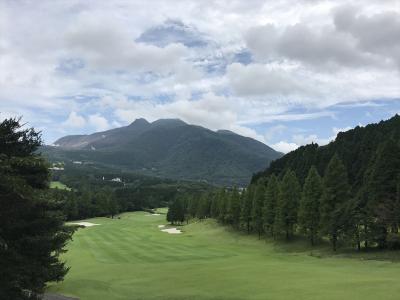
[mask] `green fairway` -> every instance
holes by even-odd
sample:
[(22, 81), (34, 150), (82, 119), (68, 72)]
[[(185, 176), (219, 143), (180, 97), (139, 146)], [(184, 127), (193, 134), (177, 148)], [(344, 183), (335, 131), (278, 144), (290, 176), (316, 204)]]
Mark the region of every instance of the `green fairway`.
[(58, 181), (51, 181), (50, 184), (50, 188), (53, 188), (66, 190), (70, 191), (71, 189), (69, 187), (62, 183)]
[(353, 300), (380, 299), (399, 299), (400, 295), (400, 263), (333, 257), (319, 258), (308, 255), (310, 253), (290, 252), (275, 249), (273, 243), (266, 243), (255, 238), (232, 232), (228, 229), (215, 224), (212, 220), (190, 224), (181, 228), (185, 232), (175, 235), (161, 232), (157, 225), (166, 224), (164, 215), (157, 216), (142, 212), (122, 214), (120, 219), (97, 218), (86, 220), (101, 225), (78, 230), (69, 246), (69, 251), (64, 257), (71, 269), (64, 282), (50, 286), (49, 291), (92, 300), (108, 299), (169, 299), (173, 300), (188, 299), (294, 299), (298, 300), (323, 299), (349, 299)]

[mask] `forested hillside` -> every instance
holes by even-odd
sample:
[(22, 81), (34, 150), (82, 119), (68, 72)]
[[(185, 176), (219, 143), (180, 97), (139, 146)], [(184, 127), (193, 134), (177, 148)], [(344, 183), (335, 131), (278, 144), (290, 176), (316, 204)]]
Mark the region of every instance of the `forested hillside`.
[[(299, 148), (272, 162), (266, 170), (255, 175), (252, 180), (253, 183), (262, 177), (267, 177), (272, 174), (279, 175), (283, 174), (288, 169), (294, 170), (301, 183), (303, 183), (311, 166), (315, 166), (320, 174), (323, 175), (330, 160), (336, 152), (345, 165), (353, 192), (357, 192), (365, 182), (365, 177), (367, 169), (373, 165), (380, 152), (387, 150), (395, 155), (400, 139), (400, 116), (396, 115), (390, 119), (376, 124), (370, 124), (364, 127), (358, 126), (351, 130), (339, 133), (335, 141), (325, 146), (319, 146), (316, 144), (310, 144)], [(396, 147), (392, 149), (388, 148)]]
[(52, 170), (52, 180), (56, 182), (61, 182), (66, 185), (69, 189), (54, 188), (49, 191), (52, 197), (58, 201), (68, 221), (99, 216), (108, 216), (112, 217), (118, 213), (128, 211), (146, 210), (158, 207), (164, 207), (168, 205), (168, 202), (174, 199), (180, 194), (197, 195), (214, 188), (204, 183), (181, 181), (151, 177), (133, 173), (107, 168), (102, 168), (84, 165), (67, 164), (60, 170)]
[(257, 233), (260, 238), (264, 235), (278, 239), (290, 239), (295, 235), (305, 235), (312, 245), (323, 239), (329, 239), (334, 250), (341, 246), (357, 247), (357, 249), (374, 247), (381, 248), (400, 249), (400, 117), (397, 115), (388, 120), (340, 133), (336, 139), (328, 145), (320, 147), (316, 144), (307, 145), (296, 150), (273, 162), (269, 168), (253, 177), (252, 183), (241, 194), (237, 189), (229, 190), (222, 189), (219, 193), (206, 195), (195, 201), (191, 199), (181, 199), (172, 203), (168, 219), (172, 222), (182, 222), (188, 218), (195, 217), (203, 218), (214, 217), (224, 224), (229, 224), (239, 230)]
[(235, 184), (243, 186), (249, 183), (252, 175), (268, 166), (271, 161), (282, 156), (282, 154), (260, 142), (225, 130), (213, 131), (199, 126), (191, 125), (176, 119), (163, 119), (150, 123), (143, 119), (138, 119), (128, 126), (88, 135), (77, 135), (64, 137), (56, 141), (54, 147), (49, 146), (42, 148), (42, 152), (52, 161), (62, 161), (66, 162), (79, 161), (88, 162), (103, 166), (122, 169), (151, 176), (158, 176), (166, 178), (202, 181), (224, 185), (231, 185)]

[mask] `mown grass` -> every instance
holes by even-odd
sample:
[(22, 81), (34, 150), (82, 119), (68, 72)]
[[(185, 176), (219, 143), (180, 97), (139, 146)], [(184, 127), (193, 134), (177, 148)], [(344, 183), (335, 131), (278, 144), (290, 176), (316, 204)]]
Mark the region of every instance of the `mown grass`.
[(388, 261), (364, 260), (355, 254), (355, 258), (344, 257), (345, 252), (333, 257), (327, 248), (322, 247), (312, 252), (302, 241), (288, 244), (260, 241), (256, 237), (238, 233), (217, 224), (212, 220), (197, 222), (179, 228), (185, 232), (179, 235), (172, 235), (160, 231), (157, 225), (166, 224), (165, 215), (151, 216), (143, 212), (121, 214), (121, 219), (94, 218), (87, 221), (102, 225), (77, 230), (64, 258), (71, 269), (63, 282), (49, 287), (50, 291), (87, 299), (172, 299), (176, 300), (189, 299), (215, 300), (220, 299), (296, 299), (300, 300), (321, 299), (399, 299), (400, 287), (398, 280), (400, 273), (400, 264)]
[(64, 184), (59, 181), (51, 181), (50, 184), (50, 188), (54, 188), (59, 189), (66, 190), (70, 191), (72, 189), (70, 188)]

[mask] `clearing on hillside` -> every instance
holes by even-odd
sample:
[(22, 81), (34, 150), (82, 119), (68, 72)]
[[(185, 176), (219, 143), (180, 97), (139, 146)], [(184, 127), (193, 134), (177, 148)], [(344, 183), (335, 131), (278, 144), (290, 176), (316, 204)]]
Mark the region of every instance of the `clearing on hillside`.
[(62, 190), (66, 190), (70, 191), (72, 189), (70, 188), (64, 184), (59, 181), (51, 181), (50, 184), (50, 188), (60, 189)]

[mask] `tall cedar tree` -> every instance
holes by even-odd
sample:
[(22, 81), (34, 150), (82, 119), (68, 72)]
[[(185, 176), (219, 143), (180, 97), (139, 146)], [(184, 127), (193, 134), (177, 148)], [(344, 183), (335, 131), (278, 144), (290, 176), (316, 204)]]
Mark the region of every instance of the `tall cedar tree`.
[(298, 217), (299, 225), (303, 230), (306, 234), (310, 241), (311, 245), (314, 245), (316, 237), (317, 237), (320, 219), (320, 212), (319, 208), (323, 190), (322, 180), (315, 167), (313, 165), (309, 171), (304, 184), (302, 195), (299, 208), (299, 215)]
[(374, 238), (380, 248), (386, 248), (387, 244), (387, 238), (388, 232), (397, 233), (400, 219), (399, 212), (397, 205), (397, 181), (400, 174), (400, 146), (393, 139), (389, 139), (379, 147), (376, 153), (376, 157), (370, 168), (370, 175), (368, 179), (368, 194), (369, 198), (368, 202), (368, 206), (375, 221), (374, 226)]
[(218, 216), (218, 220), (223, 223), (225, 223), (225, 219), (227, 211), (227, 198), (228, 196), (226, 191), (224, 190), (226, 189), (221, 189), (219, 193), (218, 194), (218, 209), (219, 213)]
[(229, 200), (228, 211), (228, 221), (232, 226), (237, 228), (240, 224), (240, 195), (238, 190), (235, 186), (234, 188), (230, 194)]
[(198, 200), (198, 206), (196, 216), (201, 220), (206, 218), (209, 217), (210, 207), (210, 203), (209, 198), (210, 200), (210, 196), (208, 193), (204, 193)]
[(277, 178), (275, 175), (271, 175), (269, 178), (266, 190), (264, 202), (263, 213), (263, 220), (265, 232), (269, 234), (272, 238), (274, 235), (274, 225), (276, 205), (279, 195), (279, 183)]
[(69, 269), (59, 259), (60, 253), (64, 252), (64, 247), (72, 235), (72, 229), (64, 225), (64, 219), (59, 210), (59, 204), (49, 198), (47, 194), (49, 174), (47, 165), (40, 155), (35, 152), (41, 144), (40, 134), (31, 129), (24, 129), (19, 119), (6, 119), (0, 125), (0, 278), (1, 284), (0, 299), (39, 299), (44, 290), (46, 282), (62, 280)]
[(284, 233), (287, 240), (290, 239), (294, 232), (294, 227), (297, 221), (298, 207), (301, 195), (301, 188), (296, 176), (295, 172), (288, 170), (285, 174), (280, 185), (280, 189), (275, 218), (274, 229), (277, 233)]
[(177, 222), (180, 223), (184, 222), (185, 218), (185, 210), (183, 200), (180, 198), (175, 198), (170, 205), (167, 214), (167, 221), (173, 224)]
[(213, 192), (211, 199), (210, 212), (210, 214), (212, 218), (218, 218), (219, 211), (218, 208), (218, 194), (217, 192)]
[(336, 153), (331, 159), (327, 167), (323, 181), (324, 187), (320, 210), (321, 212), (321, 232), (329, 236), (334, 251), (336, 251), (338, 238), (345, 233), (346, 215), (346, 204), (350, 198), (350, 190), (346, 168)]
[(263, 182), (259, 182), (256, 186), (255, 189), (253, 201), (252, 214), (253, 225), (254, 229), (258, 234), (259, 239), (260, 239), (263, 232), (263, 208), (265, 197), (265, 186)]
[(250, 185), (242, 198), (241, 214), (240, 219), (241, 217), (241, 221), (244, 225), (248, 234), (250, 233), (251, 229), (251, 223), (252, 215), (251, 217), (253, 201), (254, 189), (253, 185)]

